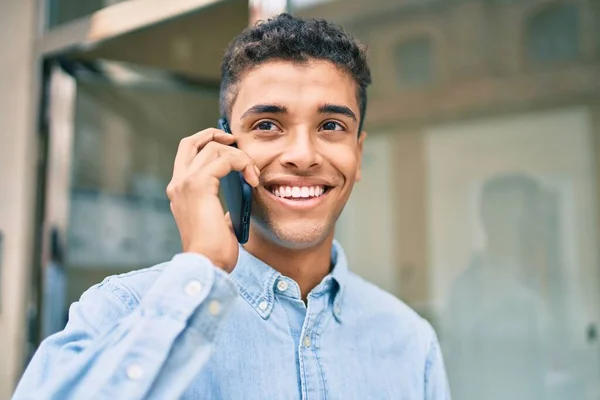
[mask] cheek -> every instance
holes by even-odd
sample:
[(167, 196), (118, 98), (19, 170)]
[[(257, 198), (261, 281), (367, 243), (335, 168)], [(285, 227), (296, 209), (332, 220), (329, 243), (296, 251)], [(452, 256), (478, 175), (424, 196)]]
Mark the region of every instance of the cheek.
[(333, 167), (343, 176), (346, 183), (351, 183), (355, 180), (356, 176), (356, 172), (358, 161), (355, 151), (348, 149), (336, 149), (336, 151), (331, 151), (327, 153), (329, 156), (327, 159)]
[(261, 169), (273, 162), (277, 158), (279, 151), (275, 148), (267, 143), (252, 140), (242, 141), (240, 140), (238, 144), (239, 148), (243, 150), (255, 163)]

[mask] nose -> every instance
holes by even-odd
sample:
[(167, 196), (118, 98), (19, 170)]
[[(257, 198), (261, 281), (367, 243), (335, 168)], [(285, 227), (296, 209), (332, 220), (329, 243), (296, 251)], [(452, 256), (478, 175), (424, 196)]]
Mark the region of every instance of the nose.
[(280, 159), (281, 164), (288, 168), (295, 169), (301, 171), (306, 171), (313, 169), (321, 164), (321, 156), (319, 153), (317, 148), (316, 137), (308, 131), (294, 133), (288, 136), (286, 147), (281, 156)]

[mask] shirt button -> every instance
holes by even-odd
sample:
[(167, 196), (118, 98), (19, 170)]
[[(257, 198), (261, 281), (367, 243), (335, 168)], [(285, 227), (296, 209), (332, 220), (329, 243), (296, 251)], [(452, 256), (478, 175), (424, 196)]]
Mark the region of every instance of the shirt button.
[(277, 285), (277, 289), (282, 292), (285, 292), (288, 288), (288, 283), (286, 281), (282, 280), (280, 280)]
[(132, 364), (132, 365), (128, 367), (126, 373), (129, 379), (134, 380), (140, 380), (143, 376), (144, 372), (140, 365), (136, 364)]
[(341, 307), (339, 305), (335, 305), (334, 307), (334, 311), (335, 315), (339, 316), (341, 313)]
[(259, 305), (260, 306), (258, 306), (260, 310), (265, 311), (267, 309), (268, 305), (266, 301), (262, 301)]
[(220, 313), (221, 309), (220, 303), (218, 301), (214, 300), (210, 302), (208, 309), (210, 314), (214, 316), (218, 315)]
[(185, 287), (185, 292), (190, 296), (197, 296), (201, 293), (202, 289), (202, 285), (199, 281), (195, 280), (191, 280)]
[(303, 343), (305, 347), (309, 348), (311, 345), (311, 340), (309, 336), (307, 334), (304, 338)]

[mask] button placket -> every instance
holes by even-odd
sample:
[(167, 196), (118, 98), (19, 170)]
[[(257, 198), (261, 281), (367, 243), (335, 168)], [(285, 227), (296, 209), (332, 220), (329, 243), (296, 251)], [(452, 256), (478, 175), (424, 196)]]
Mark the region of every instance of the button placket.
[(321, 333), (323, 327), (323, 323), (329, 318), (331, 314), (327, 315), (327, 312), (331, 313), (331, 306), (328, 296), (322, 296), (313, 293), (308, 296), (305, 318), (300, 339), (299, 348), (299, 358), (301, 373), (301, 381), (304, 387), (307, 398), (310, 393), (324, 393), (327, 389), (323, 386), (324, 382), (324, 372), (319, 360), (319, 349)]

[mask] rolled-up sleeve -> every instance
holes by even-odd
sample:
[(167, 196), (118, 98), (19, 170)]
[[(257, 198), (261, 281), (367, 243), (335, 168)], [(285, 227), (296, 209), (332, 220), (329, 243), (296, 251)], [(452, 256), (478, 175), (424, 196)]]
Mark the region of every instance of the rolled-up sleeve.
[(207, 258), (197, 254), (179, 254), (162, 270), (140, 300), (136, 299), (133, 293), (112, 277), (85, 292), (79, 301), (71, 306), (68, 324), (64, 330), (50, 337), (43, 342), (28, 367), (14, 395), (13, 399), (141, 399), (145, 398), (176, 399), (180, 397), (209, 359), (220, 327), (238, 296), (237, 288), (225, 272), (213, 266)]

